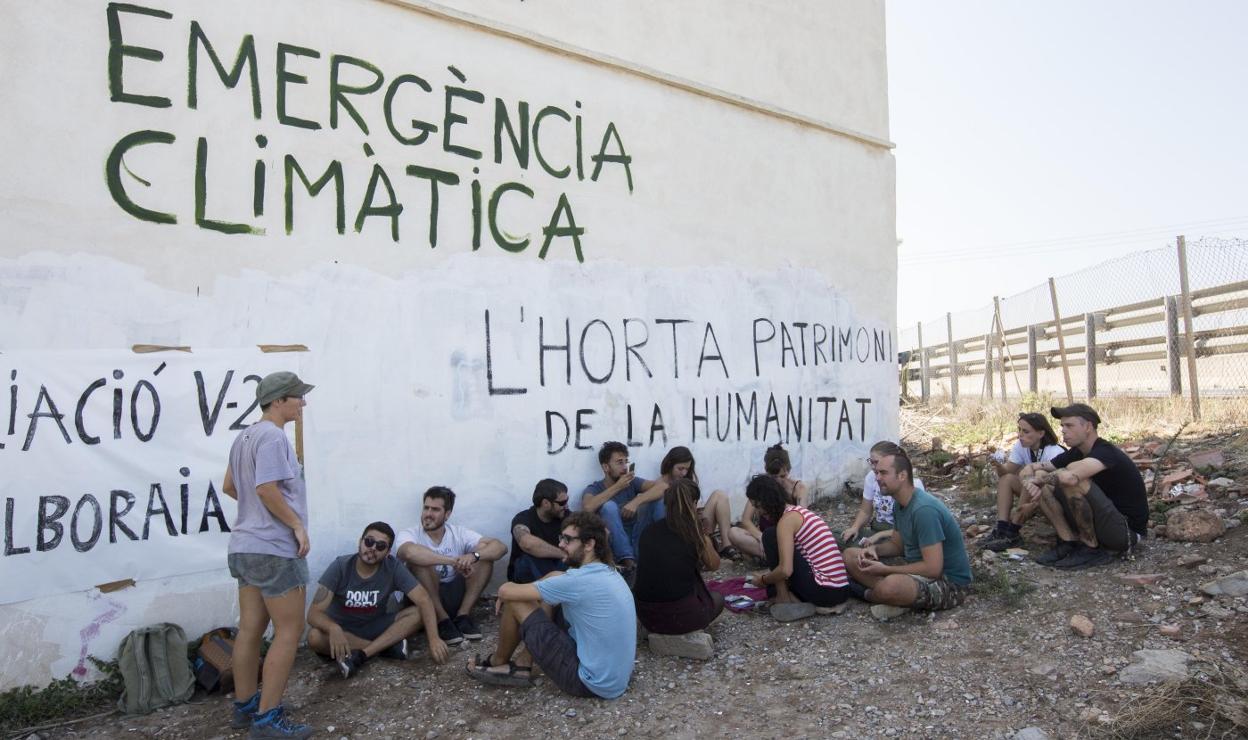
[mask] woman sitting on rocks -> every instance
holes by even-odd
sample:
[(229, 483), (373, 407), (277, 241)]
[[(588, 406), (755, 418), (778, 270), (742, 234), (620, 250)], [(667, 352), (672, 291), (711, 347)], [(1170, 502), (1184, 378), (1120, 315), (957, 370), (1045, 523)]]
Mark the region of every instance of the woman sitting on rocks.
[(761, 514), (777, 524), (763, 531), (761, 539), (769, 571), (754, 575), (749, 581), (756, 587), (765, 587), (772, 603), (771, 614), (779, 621), (790, 621), (813, 615), (818, 608), (833, 608), (845, 602), (849, 595), (849, 583), (839, 546), (831, 530), (822, 518), (805, 507), (789, 503), (788, 495), (780, 483), (772, 476), (756, 476), (747, 487), (747, 498)]
[(1037, 510), (1039, 501), (1020, 501), (1019, 507), (1011, 514), (1014, 499), (1021, 497), (1023, 486), (1019, 473), (1027, 464), (1050, 461), (1067, 450), (1057, 442), (1057, 437), (1048, 420), (1041, 413), (1021, 413), (1017, 421), (1018, 439), (1004, 462), (994, 459), (990, 460), (999, 477), (998, 483), (997, 510), (998, 520), (995, 528), (979, 542), (981, 548), (1000, 552), (1022, 544), (1021, 527)]
[(704, 629), (720, 614), (724, 605), (723, 595), (709, 592), (702, 578), (701, 569), (717, 570), (721, 562), (697, 512), (700, 491), (696, 482), (688, 478), (676, 478), (663, 494), (667, 517), (650, 524), (641, 535), (634, 596), (638, 619), (648, 631), (659, 634), (684, 634)]

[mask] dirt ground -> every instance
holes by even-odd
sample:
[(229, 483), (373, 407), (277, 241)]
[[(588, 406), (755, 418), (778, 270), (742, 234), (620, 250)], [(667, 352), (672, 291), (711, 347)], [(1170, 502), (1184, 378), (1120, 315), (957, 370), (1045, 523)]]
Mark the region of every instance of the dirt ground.
[[(1213, 543), (1181, 543), (1153, 537), (1136, 557), (1090, 571), (1065, 573), (1035, 565), (1029, 558), (986, 561), (971, 548), (980, 584), (964, 606), (938, 614), (911, 613), (887, 624), (874, 620), (862, 602), (852, 602), (846, 613), (781, 625), (763, 612), (725, 615), (710, 628), (717, 655), (706, 662), (652, 655), (641, 642), (629, 692), (615, 702), (567, 698), (542, 677), (532, 689), (503, 689), (481, 686), (463, 673), (469, 653), (492, 646), (497, 623), (485, 604), (477, 612), (487, 639), (454, 651), (448, 665), (435, 666), (422, 650), (408, 663), (374, 660), (356, 677), (344, 682), (330, 665), (305, 650), (299, 655), (285, 699), (295, 718), (314, 724), (324, 738), (371, 738), (617, 737), (1010, 738), (1025, 728), (1038, 728), (1052, 738), (1111, 735), (1156, 686), (1121, 684), (1119, 674), (1138, 649), (1182, 650), (1192, 656), (1188, 673), (1199, 678), (1222, 666), (1248, 665), (1248, 599), (1202, 596), (1200, 585), (1248, 567), (1248, 526), (1235, 526)], [(196, 694), (191, 703), (140, 717), (115, 716), (39, 732), (39, 738), (225, 738), (246, 736), (228, 729), (229, 699)], [(1205, 708), (1194, 704), (1145, 737), (1219, 737), (1229, 726), (1212, 720)], [(965, 527), (996, 519), (984, 497), (939, 487), (934, 477), (930, 488), (948, 502)], [(1248, 493), (1232, 492), (1206, 504), (1231, 522), (1248, 506)], [(823, 511), (838, 533), (852, 518), (856, 499), (828, 502)], [(1031, 556), (1047, 548), (1052, 529), (1033, 521), (1024, 531)], [(1073, 615), (1088, 616), (1096, 632), (1082, 638), (1069, 627)], [(1157, 583), (1136, 586), (1119, 575), (1163, 573)], [(1221, 474), (1248, 483), (1233, 459)], [(746, 566), (729, 563), (716, 577), (746, 573)], [(1022, 584), (1027, 593), (1010, 593), (1002, 584)], [(1208, 562), (1181, 567), (1192, 556), (1204, 556)], [(1165, 636), (1162, 626), (1178, 626), (1178, 636)]]

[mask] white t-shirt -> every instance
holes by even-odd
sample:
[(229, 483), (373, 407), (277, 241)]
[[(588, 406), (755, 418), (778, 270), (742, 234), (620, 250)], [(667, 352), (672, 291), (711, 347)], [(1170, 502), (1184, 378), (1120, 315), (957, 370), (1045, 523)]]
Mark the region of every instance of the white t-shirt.
[(1058, 445), (1050, 445), (1045, 447), (1041, 450), (1039, 459), (1035, 459), (1031, 450), (1027, 448), (1020, 442), (1016, 442), (1008, 455), (1007, 462), (1013, 463), (1022, 466), (1038, 462), (1046, 462), (1051, 460), (1065, 451), (1064, 448)]
[[(397, 535), (394, 548), (395, 554), (405, 543), (412, 543), (426, 547), (440, 555), (453, 558), (472, 553), (477, 547), (483, 536), (473, 530), (446, 522), (444, 526), (444, 533), (440, 543), (433, 542), (428, 533), (420, 525), (400, 531)], [(455, 580), (456, 572), (452, 565), (437, 565), (436, 568), (441, 582), (449, 582)]]
[[(875, 510), (875, 520), (890, 524), (894, 524), (893, 511), (895, 501), (892, 497), (882, 494), (874, 471), (868, 471), (864, 479), (863, 488), (863, 499), (872, 502)], [(925, 488), (921, 479), (914, 479), (915, 488)]]

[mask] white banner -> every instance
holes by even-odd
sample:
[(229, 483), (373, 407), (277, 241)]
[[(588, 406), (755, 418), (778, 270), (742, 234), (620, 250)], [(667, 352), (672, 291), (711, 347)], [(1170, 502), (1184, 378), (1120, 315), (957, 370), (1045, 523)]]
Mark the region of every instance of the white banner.
[(254, 348), (246, 350), (136, 354), (128, 351), (6, 352), (0, 356), (0, 371), (7, 382), (0, 411), (0, 492), (4, 508), (4, 548), (0, 563), (0, 603), (12, 603), (128, 579), (145, 580), (223, 568), (229, 528), (235, 517), (235, 502), (220, 491), (229, 447), (238, 430), (260, 418), (254, 392), (261, 376), (278, 369), (297, 370), (298, 354), (265, 354)]

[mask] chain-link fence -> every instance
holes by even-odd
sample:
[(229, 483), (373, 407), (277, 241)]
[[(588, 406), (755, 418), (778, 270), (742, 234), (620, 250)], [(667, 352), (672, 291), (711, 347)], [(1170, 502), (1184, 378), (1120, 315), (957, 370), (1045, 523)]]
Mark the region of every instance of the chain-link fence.
[[(1193, 371), (1187, 350), (1189, 339), (1195, 347), (1194, 376), (1198, 394), (1192, 410), (1199, 419), (1199, 404), (1248, 412), (1248, 240), (1207, 238), (1185, 245), (1181, 237), (1176, 244), (1160, 249), (1132, 254), (1049, 282), (979, 309), (941, 317), (900, 330), (902, 396), (918, 400), (958, 403), (962, 399), (1016, 398), (1032, 392), (1079, 399), (1113, 396), (1192, 398)], [(1182, 271), (1187, 270), (1186, 294), (1182, 282)]]

